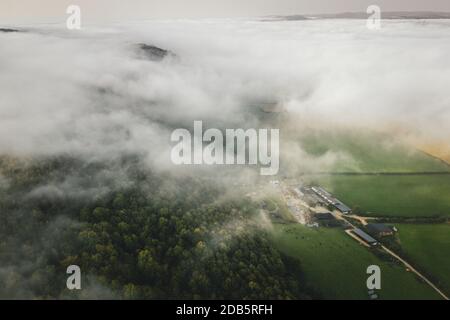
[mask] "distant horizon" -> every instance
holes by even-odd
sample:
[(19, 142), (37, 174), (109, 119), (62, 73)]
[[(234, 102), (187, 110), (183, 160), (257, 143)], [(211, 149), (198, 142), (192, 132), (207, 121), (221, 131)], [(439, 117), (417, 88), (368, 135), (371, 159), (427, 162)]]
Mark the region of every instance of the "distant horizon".
[[(450, 11), (385, 11), (381, 11), (381, 19), (450, 19)], [(298, 14), (276, 15), (268, 15), (264, 17), (303, 17), (308, 18), (312, 17), (317, 18), (348, 19), (363, 19), (367, 18), (368, 14), (364, 11), (342, 11), (344, 12), (330, 13), (316, 13)]]
[(300, 0), (268, 0), (263, 3), (257, 0), (231, 0), (226, 2), (219, 0), (192, 0), (188, 2), (177, 0), (130, 0), (125, 3), (115, 0), (42, 0), (38, 3), (25, 0), (3, 0), (0, 4), (0, 23), (7, 21), (62, 21), (65, 17), (66, 8), (70, 5), (78, 5), (82, 8), (83, 20), (91, 22), (114, 21), (178, 19), (217, 18), (241, 18), (273, 16), (308, 15), (330, 15), (365, 12), (370, 5), (378, 5), (382, 12), (450, 13), (450, 2), (446, 0), (431, 0), (426, 2), (415, 0), (398, 0), (394, 2), (387, 0), (379, 0), (375, 2), (371, 0), (318, 0), (314, 1)]
[[(182, 17), (178, 18), (139, 18), (118, 20), (92, 22), (94, 21), (88, 21), (88, 24), (95, 24), (104, 22), (111, 23), (150, 21), (179, 20), (203, 20), (210, 19), (214, 20), (231, 19), (273, 19), (273, 21), (294, 21), (298, 20), (341, 19), (352, 19), (356, 20), (365, 19), (369, 16), (365, 11), (342, 11), (344, 12), (328, 13), (303, 13), (281, 14), (269, 14), (253, 16), (219, 17), (208, 17), (186, 18)], [(436, 20), (441, 19), (445, 20), (450, 19), (450, 11), (418, 11), (389, 11), (381, 12), (381, 19), (390, 20), (408, 20), (425, 19)], [(66, 16), (60, 17), (46, 17), (49, 19), (55, 19), (51, 21), (46, 20), (19, 22), (9, 21), (5, 23), (0, 23), (0, 27), (5, 26), (10, 27), (14, 25), (27, 24), (54, 24), (65, 23)]]

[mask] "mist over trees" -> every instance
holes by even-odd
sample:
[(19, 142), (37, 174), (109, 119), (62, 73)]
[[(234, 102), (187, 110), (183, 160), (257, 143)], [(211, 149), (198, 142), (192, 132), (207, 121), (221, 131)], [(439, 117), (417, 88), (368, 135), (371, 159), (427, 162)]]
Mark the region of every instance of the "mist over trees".
[[(310, 292), (302, 282), (302, 272), (298, 262), (283, 255), (274, 248), (258, 219), (258, 205), (243, 197), (217, 200), (225, 190), (219, 184), (192, 177), (179, 178), (168, 175), (156, 175), (144, 167), (135, 156), (108, 163), (90, 163), (67, 157), (23, 161), (3, 157), (0, 163), (2, 181), (0, 199), (0, 298), (50, 298), (199, 299), (227, 298), (232, 299), (289, 299), (308, 298)], [(83, 290), (72, 292), (66, 289), (66, 268), (74, 263), (82, 269)], [(118, 165), (126, 170), (127, 184), (113, 188), (108, 176), (113, 177)], [(95, 176), (104, 171), (104, 184)], [(78, 194), (78, 189), (91, 190), (91, 194)]]

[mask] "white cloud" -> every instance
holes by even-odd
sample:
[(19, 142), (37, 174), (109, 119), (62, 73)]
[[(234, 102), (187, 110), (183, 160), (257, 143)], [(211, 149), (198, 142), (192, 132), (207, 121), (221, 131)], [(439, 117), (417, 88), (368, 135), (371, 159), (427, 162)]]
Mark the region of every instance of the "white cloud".
[[(378, 127), (394, 124), (414, 129), (429, 137), (450, 136), (450, 100), (447, 87), (450, 82), (449, 41), (450, 23), (445, 21), (422, 22), (396, 21), (384, 22), (382, 31), (368, 31), (363, 20), (351, 21), (262, 22), (239, 20), (182, 20), (139, 23), (113, 26), (107, 29), (86, 29), (77, 33), (43, 26), (26, 33), (0, 34), (0, 153), (24, 155), (47, 155), (68, 153), (101, 158), (124, 152), (138, 152), (146, 155), (150, 164), (163, 168), (169, 164), (170, 130), (181, 125), (191, 129), (193, 120), (201, 120), (232, 128), (256, 126), (259, 121), (247, 109), (258, 101), (282, 100), (291, 113), (301, 115), (302, 119), (319, 118), (340, 122)], [(175, 52), (179, 58), (160, 62), (140, 60), (134, 51), (136, 43), (154, 44)]]

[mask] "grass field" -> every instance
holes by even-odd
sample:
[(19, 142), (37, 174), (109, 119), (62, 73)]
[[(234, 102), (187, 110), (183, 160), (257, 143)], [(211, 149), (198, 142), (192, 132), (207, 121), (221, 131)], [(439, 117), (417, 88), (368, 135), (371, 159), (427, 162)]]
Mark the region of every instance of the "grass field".
[(430, 224), (419, 225), (413, 224), (396, 224), (399, 230), (399, 237), (402, 248), (408, 256), (408, 259), (413, 263), (429, 274), (435, 279), (437, 279), (436, 284), (443, 288), (446, 292), (450, 294), (450, 224), (444, 224), (434, 225)]
[[(367, 299), (365, 268), (371, 264), (379, 265), (382, 270), (382, 288), (380, 297), (384, 299), (404, 299), (441, 298), (435, 292), (401, 266), (381, 260), (368, 249), (361, 246), (339, 229), (311, 229), (298, 225), (276, 225), (274, 233), (274, 241), (283, 252), (299, 259), (303, 265), (308, 283), (319, 289), (326, 299)], [(421, 174), (417, 175), (330, 175), (307, 175), (300, 178), (307, 184), (316, 184), (324, 187), (338, 198), (351, 207), (359, 207), (364, 215), (398, 217), (423, 217), (450, 216), (450, 175)], [(323, 170), (318, 167), (317, 171), (367, 173), (417, 173), (448, 172), (450, 168), (446, 163), (398, 142), (392, 142), (391, 137), (364, 132), (324, 130), (307, 132), (300, 139), (300, 144), (306, 152), (315, 156), (321, 156), (330, 153), (346, 155), (342, 157), (337, 157), (334, 165)], [(400, 228), (399, 241), (410, 262), (432, 276), (433, 281), (448, 292), (450, 287), (450, 225), (415, 225), (395, 224)]]
[[(441, 161), (411, 147), (405, 145), (399, 141), (393, 141), (392, 136), (389, 136), (362, 131), (342, 130), (323, 131), (312, 130), (302, 134), (300, 138), (300, 144), (303, 150), (312, 155), (316, 156), (320, 156), (324, 155), (328, 152), (345, 155), (345, 157), (337, 158), (333, 166), (324, 171), (345, 172), (431, 172), (450, 171), (450, 166)], [(317, 171), (323, 171), (319, 167)]]
[(379, 216), (425, 217), (438, 216), (450, 216), (450, 175), (418, 175), (416, 176), (321, 176), (309, 177), (309, 183), (317, 183), (324, 187), (331, 192), (342, 201), (351, 207), (355, 206), (359, 206), (365, 214)]
[(381, 267), (382, 288), (379, 293), (381, 299), (440, 299), (436, 293), (412, 274), (407, 272), (401, 267), (396, 264), (383, 262), (367, 249), (356, 242), (344, 233), (342, 229), (330, 229), (326, 228), (312, 229), (297, 224), (283, 225), (276, 224), (273, 233), (273, 239), (276, 245), (282, 252), (299, 259), (303, 267), (307, 283), (318, 290), (327, 299), (368, 299), (366, 283), (367, 278), (366, 269), (369, 265), (375, 264)]

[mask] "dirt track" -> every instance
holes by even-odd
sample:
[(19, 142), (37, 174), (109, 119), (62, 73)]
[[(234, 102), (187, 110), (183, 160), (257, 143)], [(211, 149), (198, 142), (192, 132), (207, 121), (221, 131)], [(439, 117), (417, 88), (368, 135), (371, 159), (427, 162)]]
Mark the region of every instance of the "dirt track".
[[(446, 300), (450, 299), (435, 285), (423, 275), (418, 271), (410, 264), (405, 260), (383, 245), (382, 244), (381, 248), (390, 255), (402, 263), (408, 269), (415, 274), (424, 281), (432, 288), (441, 296)], [(347, 220), (343, 215), (339, 215), (339, 218), (345, 221), (351, 225), (352, 227), (357, 228)], [(356, 238), (349, 232), (345, 232), (348, 234), (354, 238)], [(363, 218), (363, 222), (366, 217), (363, 217), (355, 216), (353, 217)], [(360, 243), (363, 240), (357, 239)], [(367, 244), (364, 244), (368, 247), (371, 247)]]

